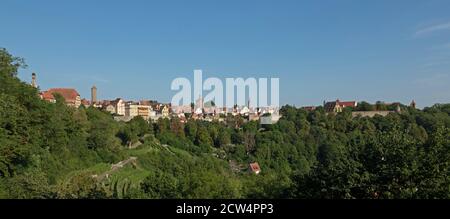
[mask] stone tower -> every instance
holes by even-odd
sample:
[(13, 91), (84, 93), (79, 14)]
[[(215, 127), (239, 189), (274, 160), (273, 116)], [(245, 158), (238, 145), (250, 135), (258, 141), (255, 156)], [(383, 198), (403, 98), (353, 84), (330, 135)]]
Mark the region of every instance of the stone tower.
[(416, 108), (416, 103), (413, 99), (410, 105), (410, 107), (415, 108)]
[(95, 85), (91, 88), (91, 105), (94, 105), (97, 101), (97, 89)]
[(34, 86), (32, 87), (37, 88), (36, 78), (36, 74), (34, 73), (32, 73), (32, 77), (31, 86)]

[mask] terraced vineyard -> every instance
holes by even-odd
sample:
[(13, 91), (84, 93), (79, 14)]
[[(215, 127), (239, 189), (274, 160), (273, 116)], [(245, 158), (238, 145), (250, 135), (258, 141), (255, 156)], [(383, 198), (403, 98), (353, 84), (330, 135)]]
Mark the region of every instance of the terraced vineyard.
[(136, 190), (140, 189), (140, 184), (153, 172), (158, 171), (163, 163), (162, 157), (171, 157), (174, 159), (192, 160), (195, 158), (190, 153), (184, 150), (160, 144), (157, 140), (152, 142), (143, 144), (136, 148), (132, 149), (126, 149), (127, 159), (115, 164), (100, 163), (88, 168), (71, 172), (65, 178), (63, 183), (71, 183), (73, 177), (83, 175), (88, 175), (97, 181), (95, 182), (112, 191), (114, 197), (119, 198), (127, 197), (128, 190), (136, 189)]

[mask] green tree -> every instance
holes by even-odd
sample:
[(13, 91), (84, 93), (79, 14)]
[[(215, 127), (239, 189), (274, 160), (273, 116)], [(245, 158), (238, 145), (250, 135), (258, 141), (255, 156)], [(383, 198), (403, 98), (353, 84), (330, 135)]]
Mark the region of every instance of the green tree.
[(156, 199), (169, 199), (180, 198), (180, 195), (178, 191), (178, 180), (174, 177), (166, 173), (160, 171), (156, 171), (151, 173), (141, 184), (141, 189), (145, 194), (147, 198)]

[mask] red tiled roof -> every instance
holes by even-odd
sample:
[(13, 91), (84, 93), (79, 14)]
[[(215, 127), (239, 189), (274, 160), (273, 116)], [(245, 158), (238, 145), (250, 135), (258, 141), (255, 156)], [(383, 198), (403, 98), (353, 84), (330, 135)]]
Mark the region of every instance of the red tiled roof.
[(347, 101), (345, 102), (339, 102), (339, 105), (345, 107), (352, 107), (356, 106), (356, 101)]
[(52, 93), (44, 91), (45, 92), (41, 92), (42, 99), (47, 100), (52, 100), (54, 99), (54, 95), (53, 97)]
[(67, 102), (75, 102), (78, 96), (80, 96), (78, 92), (74, 89), (70, 88), (54, 88), (50, 89), (41, 93), (43, 99), (46, 100), (54, 100), (54, 98), (53, 94), (56, 93), (61, 95), (66, 101)]
[(325, 108), (334, 108), (334, 106), (338, 105), (342, 107), (353, 107), (357, 105), (357, 102), (355, 101), (343, 101), (335, 100), (337, 101), (328, 102), (325, 104)]
[(254, 172), (259, 172), (260, 171), (260, 167), (258, 163), (256, 162), (252, 163), (250, 163), (250, 169)]
[(140, 103), (140, 105), (151, 106), (151, 102), (147, 100), (142, 100), (138, 103)]
[(82, 105), (89, 106), (90, 105), (90, 101), (86, 99), (82, 99), (81, 102)]

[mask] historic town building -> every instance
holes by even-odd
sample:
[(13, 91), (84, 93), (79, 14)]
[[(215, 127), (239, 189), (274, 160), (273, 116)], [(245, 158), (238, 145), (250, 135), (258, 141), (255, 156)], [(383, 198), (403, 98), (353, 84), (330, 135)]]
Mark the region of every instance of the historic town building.
[(81, 104), (81, 99), (79, 94), (75, 89), (69, 88), (52, 88), (48, 90), (40, 93), (40, 97), (45, 100), (51, 102), (56, 102), (55, 95), (58, 94), (62, 96), (65, 100), (65, 103), (69, 106), (75, 107), (78, 108)]
[(325, 111), (330, 112), (342, 112), (342, 110), (346, 107), (355, 107), (357, 106), (357, 102), (355, 101), (341, 101), (338, 99), (335, 101), (329, 102), (325, 102), (324, 100), (324, 107)]
[(123, 116), (125, 116), (125, 102), (122, 98), (118, 98), (112, 101), (111, 102), (111, 103), (115, 109), (115, 114)]

